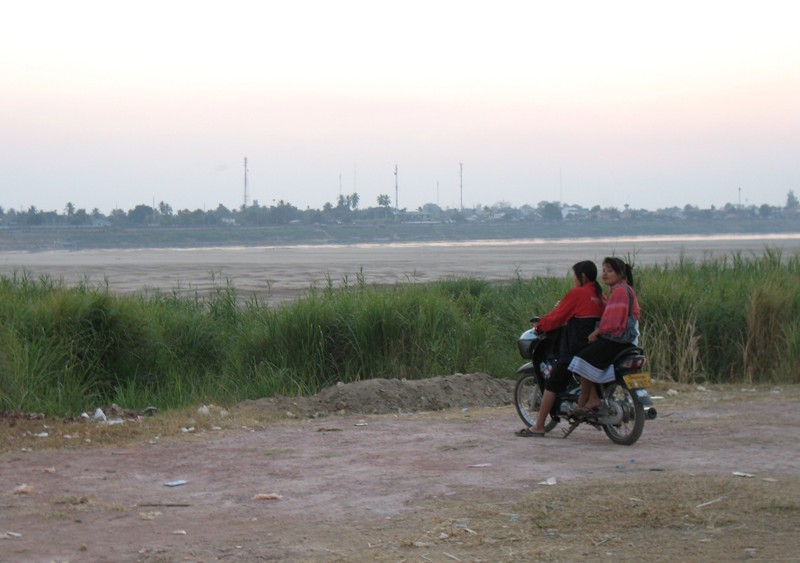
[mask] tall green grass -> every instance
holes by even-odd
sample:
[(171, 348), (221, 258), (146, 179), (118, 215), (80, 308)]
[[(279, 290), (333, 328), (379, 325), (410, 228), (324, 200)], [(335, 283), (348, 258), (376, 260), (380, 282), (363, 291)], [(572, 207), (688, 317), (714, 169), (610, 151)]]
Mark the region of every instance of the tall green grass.
[[(411, 281), (391, 286), (369, 286), (361, 277), (311, 289), (306, 297), (273, 309), (253, 299), (244, 302), (230, 284), (219, 285), (209, 297), (187, 297), (166, 293), (132, 296), (115, 295), (107, 286), (67, 285), (46, 277), (33, 278), (24, 274), (0, 278), (0, 410), (22, 410), (71, 415), (110, 401), (136, 409), (152, 404), (166, 409), (206, 400), (224, 404), (272, 394), (308, 395), (332, 384), (371, 378), (419, 378), (462, 372), (483, 371), (499, 377), (513, 377), (520, 360), (514, 343), (532, 315), (547, 313), (571, 286), (568, 278), (517, 278), (502, 284), (476, 279), (450, 279), (424, 284)], [(682, 382), (736, 382), (749, 383), (800, 382), (800, 286), (798, 257), (785, 258), (778, 251), (766, 250), (762, 256), (734, 256), (698, 262), (686, 261), (637, 269), (637, 289), (642, 309), (642, 343), (654, 376)]]
[(716, 259), (707, 259), (699, 262), (683, 259), (673, 264), (643, 268), (638, 273), (638, 292), (643, 311), (642, 343), (648, 354), (651, 368), (662, 376), (682, 382), (731, 382), (756, 383), (800, 382), (800, 362), (798, 336), (800, 328), (800, 256), (784, 257), (780, 251), (767, 248), (762, 255), (746, 257), (739, 253)]

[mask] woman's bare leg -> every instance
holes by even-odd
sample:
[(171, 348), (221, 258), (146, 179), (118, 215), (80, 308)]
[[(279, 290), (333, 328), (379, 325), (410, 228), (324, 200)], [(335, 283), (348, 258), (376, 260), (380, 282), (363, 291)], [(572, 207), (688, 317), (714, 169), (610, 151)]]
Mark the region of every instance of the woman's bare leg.
[(585, 378), (580, 378), (580, 383), (581, 387), (577, 408), (585, 408), (591, 392), (592, 382)]
[(601, 405), (601, 401), (597, 393), (596, 384), (586, 378), (581, 378), (581, 390), (577, 408), (591, 410)]
[(549, 390), (545, 390), (542, 399), (536, 422), (529, 430), (534, 433), (545, 433), (545, 422), (555, 402), (556, 397), (556, 393)]
[(593, 382), (589, 381), (588, 390), (588, 394), (587, 399), (585, 404), (585, 408), (591, 410), (601, 405), (601, 401), (597, 392), (597, 385)]

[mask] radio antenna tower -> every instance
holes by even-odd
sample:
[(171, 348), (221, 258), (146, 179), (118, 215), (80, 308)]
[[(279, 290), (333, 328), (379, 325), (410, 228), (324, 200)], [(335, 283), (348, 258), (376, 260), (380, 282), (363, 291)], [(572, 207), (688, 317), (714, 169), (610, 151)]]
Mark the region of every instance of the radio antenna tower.
[(463, 212), (463, 163), (459, 163), (460, 171), (460, 211)]
[(248, 207), (249, 200), (248, 187), (248, 176), (247, 157), (244, 157), (244, 186), (243, 205), (244, 209)]
[(395, 180), (395, 210), (398, 211), (399, 209), (398, 182), (398, 167), (396, 163), (394, 172)]

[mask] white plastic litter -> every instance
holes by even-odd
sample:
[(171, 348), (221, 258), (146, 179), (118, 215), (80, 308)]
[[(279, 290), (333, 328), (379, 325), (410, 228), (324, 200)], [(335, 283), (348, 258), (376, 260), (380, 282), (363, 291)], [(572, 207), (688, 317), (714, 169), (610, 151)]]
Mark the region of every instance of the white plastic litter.
[(179, 479), (181, 480), (176, 480), (165, 482), (164, 485), (168, 487), (175, 487), (183, 485), (187, 483), (187, 481), (185, 480)]

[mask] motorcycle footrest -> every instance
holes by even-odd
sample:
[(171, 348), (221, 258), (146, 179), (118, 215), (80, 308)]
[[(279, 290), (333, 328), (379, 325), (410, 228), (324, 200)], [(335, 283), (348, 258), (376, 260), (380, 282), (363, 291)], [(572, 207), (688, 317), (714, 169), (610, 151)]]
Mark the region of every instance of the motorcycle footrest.
[(563, 430), (563, 438), (567, 438), (579, 425), (580, 421), (576, 420), (571, 423), (569, 427)]

